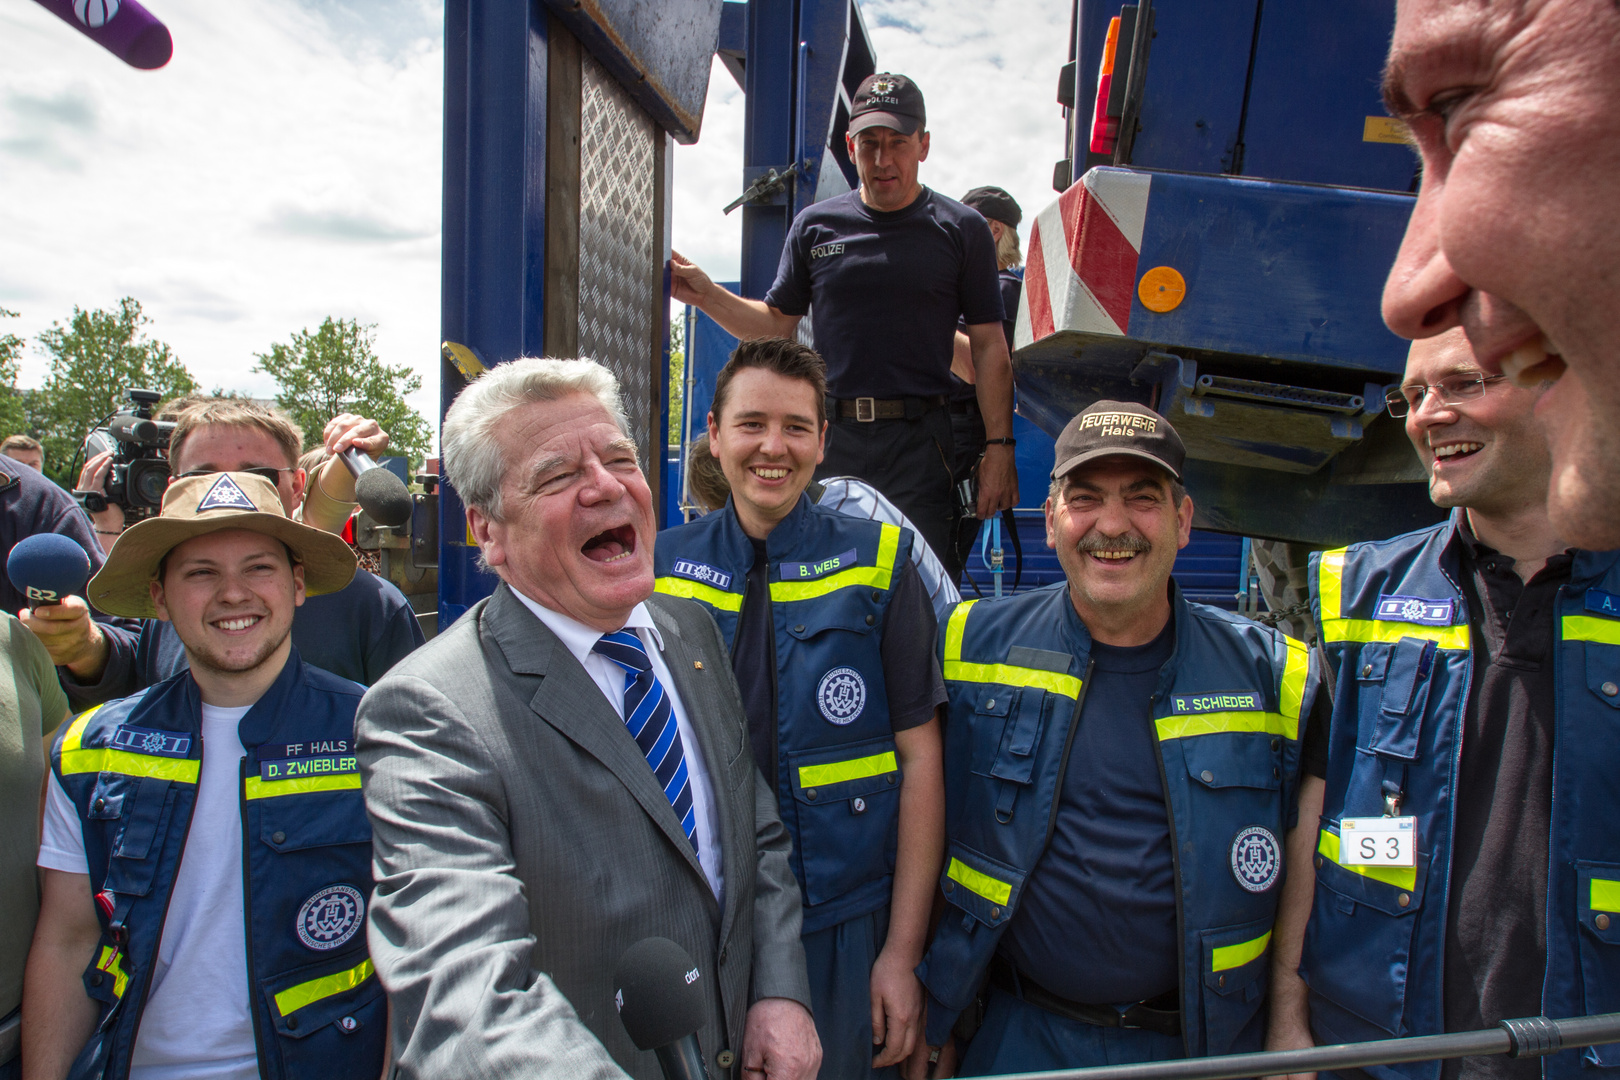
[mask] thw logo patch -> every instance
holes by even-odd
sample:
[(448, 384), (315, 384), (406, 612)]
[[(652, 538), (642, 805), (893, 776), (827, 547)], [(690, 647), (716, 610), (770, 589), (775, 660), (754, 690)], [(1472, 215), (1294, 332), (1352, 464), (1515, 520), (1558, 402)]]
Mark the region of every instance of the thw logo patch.
[(197, 508), (198, 513), (215, 509), (257, 510), (256, 506), (245, 494), (229, 474), (222, 474), (202, 499)]

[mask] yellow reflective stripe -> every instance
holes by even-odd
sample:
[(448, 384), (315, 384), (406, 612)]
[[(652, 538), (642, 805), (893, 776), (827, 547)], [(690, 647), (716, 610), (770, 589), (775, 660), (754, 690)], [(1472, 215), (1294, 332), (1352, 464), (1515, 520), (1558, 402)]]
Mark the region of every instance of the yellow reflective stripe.
[(948, 619), (944, 650), (944, 660), (947, 664), (961, 659), (963, 638), (965, 630), (965, 626), (970, 610), (978, 601), (971, 600), (957, 604)]
[(1319, 560), (1318, 591), (1322, 616), (1321, 638), (1324, 643), (1345, 642), (1366, 642), (1399, 643), (1404, 637), (1435, 641), (1439, 648), (1466, 651), (1471, 647), (1468, 625), (1446, 626), (1430, 626), (1390, 621), (1341, 618), (1343, 567), (1347, 549), (1322, 552)]
[(1563, 616), (1562, 623), (1562, 636), (1565, 641), (1586, 641), (1620, 646), (1620, 621), (1605, 618), (1583, 615)]
[(1037, 687), (1078, 700), (1082, 682), (1080, 678), (1065, 673), (1020, 667), (1004, 664), (977, 664), (960, 661), (948, 661), (943, 664), (943, 677), (947, 680), (961, 682), (1003, 684), (1011, 686)]
[(969, 611), (978, 600), (957, 604), (947, 622), (944, 651), (943, 676), (946, 680), (961, 682), (1001, 684), (1012, 686), (1036, 687), (1078, 700), (1082, 683), (1080, 678), (1066, 673), (1020, 667), (1006, 664), (983, 664), (961, 661), (962, 643)]
[(1284, 637), (1287, 653), (1284, 673), (1280, 684), (1279, 707), (1282, 714), (1297, 721), (1301, 717), (1304, 705), (1304, 695), (1310, 663), (1308, 648), (1301, 642), (1289, 637)]
[(1244, 732), (1260, 732), (1284, 737), (1292, 740), (1298, 737), (1299, 718), (1264, 711), (1231, 711), (1210, 713), (1175, 715), (1156, 718), (1155, 724), (1160, 741), (1217, 733)]
[(1319, 559), (1318, 591), (1322, 618), (1324, 622), (1339, 620), (1342, 609), (1342, 586), (1343, 566), (1347, 553), (1347, 547), (1322, 552)]
[(181, 759), (139, 754), (108, 748), (65, 750), (61, 755), (61, 773), (65, 775), (98, 772), (161, 779), (193, 784), (198, 782), (200, 762), (194, 759)]
[(738, 612), (742, 609), (743, 597), (739, 594), (732, 594), (702, 583), (674, 577), (662, 577), (655, 580), (655, 591), (667, 595), (697, 600), (720, 610)]
[(811, 787), (832, 784), (895, 772), (898, 768), (895, 753), (891, 751), (865, 757), (838, 762), (799, 767), (800, 787)]
[(344, 992), (360, 985), (374, 974), (373, 962), (368, 958), (355, 967), (350, 969), (293, 986), (276, 994), (274, 999), (280, 1016), (285, 1017), (297, 1010), (328, 997)]
[(900, 536), (900, 528), (883, 523), (875, 565), (867, 567), (854, 567), (817, 580), (802, 582), (777, 581), (770, 583), (770, 594), (772, 602), (792, 602), (816, 598), (849, 587), (868, 587), (886, 590), (890, 587)]
[(113, 990), (116, 998), (121, 998), (125, 992), (130, 978), (123, 969), (121, 953), (111, 947), (103, 946), (95, 964), (96, 968), (113, 975), (114, 981)]
[(1398, 868), (1357, 865), (1346, 866), (1339, 863), (1340, 839), (1338, 835), (1323, 829), (1320, 833), (1318, 851), (1325, 858), (1339, 865), (1344, 869), (1407, 891), (1415, 890), (1416, 880), (1416, 869), (1412, 867)]
[(1249, 941), (1214, 949), (1212, 955), (1212, 972), (1219, 972), (1242, 966), (1261, 956), (1266, 950), (1273, 933), (1269, 930), (1261, 936)]
[(64, 753), (77, 750), (81, 747), (83, 734), (91, 717), (103, 706), (97, 705), (88, 710), (74, 719), (65, 733), (62, 742), (62, 749)]
[(1406, 637), (1435, 641), (1439, 648), (1463, 651), (1470, 649), (1469, 627), (1465, 625), (1449, 626), (1432, 626), (1377, 620), (1341, 619), (1330, 620), (1324, 619), (1322, 633), (1324, 642), (1374, 642), (1397, 643)]
[(1590, 908), (1595, 911), (1620, 912), (1620, 881), (1593, 878), (1590, 882)]
[(358, 790), (362, 787), (360, 774), (357, 772), (317, 776), (297, 777), (279, 780), (266, 781), (256, 776), (247, 778), (245, 782), (245, 799), (252, 800), (299, 794), (329, 791)]
[(947, 877), (995, 904), (1005, 905), (1010, 897), (1011, 888), (1010, 884), (975, 870), (953, 856), (947, 870)]

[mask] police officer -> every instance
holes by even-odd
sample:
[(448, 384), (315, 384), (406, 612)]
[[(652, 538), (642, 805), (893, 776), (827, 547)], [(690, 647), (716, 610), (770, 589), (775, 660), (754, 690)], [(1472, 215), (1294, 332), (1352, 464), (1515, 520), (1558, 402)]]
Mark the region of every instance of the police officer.
[(1018, 1073), (1259, 1049), (1272, 927), (1282, 870), (1281, 842), (1293, 810), (1300, 737), (1318, 685), (1306, 647), (1272, 629), (1185, 599), (1170, 576), (1176, 553), (1189, 539), (1193, 508), (1180, 483), (1184, 446), (1166, 419), (1139, 405), (1101, 400), (1072, 419), (1058, 439), (1045, 522), (1067, 580), (1002, 600), (963, 602), (940, 630), (940, 653), (950, 700), (946, 727), (947, 853), (941, 886), (946, 906), (922, 969), (928, 993), (927, 1042), (948, 1074), (951, 1028), (988, 980), (986, 1012), (961, 1064), (963, 1074)]
[(827, 359), (830, 431), (819, 476), (851, 475), (872, 483), (913, 521), (956, 579), (962, 571), (953, 540), (958, 514), (951, 476), (954, 454), (947, 401), (957, 318), (965, 318), (987, 435), (976, 510), (985, 519), (1018, 502), (1012, 430), (1012, 381), (990, 229), (979, 214), (920, 185), (917, 170), (930, 151), (923, 96), (909, 77), (884, 72), (864, 79), (853, 99), (846, 146), (862, 181), (857, 191), (821, 201), (801, 212), (789, 230), (775, 282), (763, 300), (743, 299), (720, 287), (676, 253), (671, 261), (673, 297), (697, 306), (738, 338), (793, 337), (801, 317), (811, 312), (816, 346)]
[[(1308, 745), (1297, 836), (1288, 841), (1297, 867), (1314, 858), (1315, 872), (1289, 884), (1279, 925), (1272, 1042), (1279, 1048), (1476, 1029), (1522, 1015), (1563, 1017), (1620, 1010), (1620, 839), (1612, 826), (1620, 759), (1613, 733), (1620, 696), (1620, 553), (1569, 549), (1550, 519), (1544, 496), (1554, 467), (1535, 407), (1542, 393), (1483, 372), (1461, 327), (1412, 344), (1403, 384), (1389, 396), (1428, 474), (1432, 500), (1454, 512), (1444, 524), (1311, 557), (1311, 601), (1337, 689), (1326, 745)], [(1498, 1056), (1386, 1066), (1380, 1076), (1552, 1078), (1620, 1064), (1620, 1050), (1596, 1047), (1538, 1060)]]
[[(1017, 229), (1021, 219), (1021, 207), (1003, 188), (983, 185), (966, 193), (961, 203), (980, 212), (989, 225), (996, 250), (997, 267), (1004, 314), (1003, 327), (1009, 350), (1013, 347), (1017, 313), (1023, 282), (1021, 253)], [(985, 448), (986, 430), (977, 399), (971, 342), (964, 322), (959, 322), (954, 348), (949, 405), (954, 445), (953, 480), (959, 485), (972, 478)], [(957, 529), (958, 559), (965, 564), (980, 526), (979, 519), (964, 515)]]
[(98, 608), (118, 616), (161, 618), (175, 625), (190, 667), (139, 694), (89, 710), (67, 725), (53, 746), (42, 847), (43, 898), (24, 988), (23, 1052), (32, 1076), (123, 1079), (135, 1071), (212, 1078), (376, 1077), (384, 1061), (386, 1002), (367, 953), (364, 915), (372, 886), (370, 833), (352, 741), (354, 715), (364, 688), (303, 663), (290, 640), (293, 612), (306, 596), (340, 590), (354, 574), (354, 554), (338, 537), (288, 520), (274, 485), (259, 476), (239, 471), (179, 479), (165, 492), (162, 513), (123, 532), (87, 592)]
[(914, 971), (922, 956), (943, 834), (942, 765), (937, 707), (946, 699), (932, 648), (935, 617), (910, 556), (914, 534), (885, 522), (855, 518), (816, 504), (804, 493), (824, 446), (824, 366), (817, 353), (793, 340), (743, 341), (717, 379), (709, 427), (710, 449), (731, 483), (731, 497), (721, 510), (659, 535), (655, 555), (658, 591), (699, 600), (709, 607), (730, 645), (755, 760), (778, 794), (779, 809), (793, 840), (793, 865), (804, 899), (803, 939), (826, 1078), (865, 1077), (907, 1059), (918, 1036), (924, 995)]

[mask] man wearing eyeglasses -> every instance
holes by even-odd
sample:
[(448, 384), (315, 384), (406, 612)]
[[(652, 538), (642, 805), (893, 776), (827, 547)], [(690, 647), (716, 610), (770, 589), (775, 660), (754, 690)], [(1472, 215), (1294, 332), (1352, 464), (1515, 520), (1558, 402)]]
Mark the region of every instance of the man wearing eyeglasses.
[[(70, 597), (62, 604), (37, 607), (18, 616), (47, 646), (75, 711), (131, 694), (187, 668), (185, 649), (170, 624), (151, 619), (136, 631), (92, 620), (82, 598)], [(274, 484), (289, 517), (302, 505), (307, 522), (321, 528), (315, 498), (305, 499), (309, 478), (297, 466), (303, 436), (296, 424), (276, 410), (230, 399), (207, 399), (189, 406), (177, 417), (169, 448), (170, 467), (175, 476), (226, 471), (257, 473)], [(415, 615), (397, 587), (371, 573), (357, 573), (350, 585), (334, 593), (312, 597), (295, 612), (292, 631), (293, 644), (307, 662), (367, 687), (425, 640)]]
[[(1312, 556), (1310, 595), (1337, 692), (1326, 738), (1307, 739), (1297, 827), (1287, 841), (1289, 874), (1275, 930), (1271, 1049), (1483, 1028), (1512, 1017), (1581, 1015), (1620, 1009), (1620, 913), (1620, 835), (1611, 827), (1617, 804), (1615, 730), (1620, 708), (1620, 553), (1570, 549), (1549, 520), (1545, 496), (1553, 464), (1535, 404), (1545, 388), (1526, 389), (1481, 370), (1461, 327), (1412, 344), (1403, 384), (1388, 397), (1428, 473), (1431, 499), (1455, 512), (1442, 525)], [(1379, 1077), (1540, 1079), (1541, 1060), (1485, 1057), (1381, 1068)], [(1583, 1065), (1579, 1050), (1546, 1059), (1546, 1077), (1573, 1076)], [(1620, 1065), (1620, 1051), (1602, 1047), (1584, 1052), (1595, 1065)]]

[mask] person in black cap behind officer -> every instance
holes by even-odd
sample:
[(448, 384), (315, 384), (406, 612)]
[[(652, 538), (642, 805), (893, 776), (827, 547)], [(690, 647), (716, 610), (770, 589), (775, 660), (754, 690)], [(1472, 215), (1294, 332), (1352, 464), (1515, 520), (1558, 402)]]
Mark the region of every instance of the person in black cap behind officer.
[(1000, 600), (959, 604), (940, 630), (941, 663), (949, 698), (946, 738), (947, 856), (940, 887), (947, 907), (919, 971), (929, 995), (925, 1036), (937, 1075), (948, 1075), (956, 1059), (951, 1028), (988, 982), (988, 1006), (962, 1062), (963, 1075), (1051, 1070), (1260, 1049), (1271, 928), (1283, 881), (1281, 843), (1294, 811), (1303, 723), (1318, 682), (1306, 647), (1263, 625), (1186, 600), (1170, 576), (1177, 552), (1189, 539), (1194, 508), (1179, 479), (1185, 448), (1165, 418), (1137, 404), (1102, 400), (1072, 419), (1057, 441), (1045, 524), (1066, 580)]
[[(1013, 348), (1016, 315), (1023, 285), (1022, 257), (1017, 229), (1021, 219), (1021, 207), (1003, 188), (980, 185), (963, 196), (962, 203), (984, 215), (995, 243), (998, 274), (1004, 313), (1003, 327), (1009, 351)], [(959, 321), (952, 364), (949, 403), (954, 448), (953, 481), (958, 485), (972, 478), (985, 447), (987, 434), (978, 402), (972, 347), (965, 321)], [(981, 522), (964, 514), (957, 531), (958, 558), (966, 564)]]
[(976, 509), (985, 518), (1017, 503), (1017, 483), (1012, 434), (1012, 384), (992, 235), (981, 215), (920, 185), (917, 173), (930, 148), (922, 94), (907, 76), (882, 72), (864, 79), (854, 97), (846, 145), (862, 181), (858, 190), (817, 203), (800, 213), (789, 230), (775, 281), (764, 300), (744, 299), (716, 285), (702, 270), (675, 253), (671, 261), (673, 298), (697, 306), (737, 338), (794, 337), (800, 318), (812, 311), (815, 346), (827, 361), (830, 427), (820, 476), (852, 475), (873, 484), (912, 520), (955, 578), (962, 571), (953, 540), (958, 514), (952, 479), (954, 451), (947, 403), (955, 328), (965, 318), (987, 435)]

